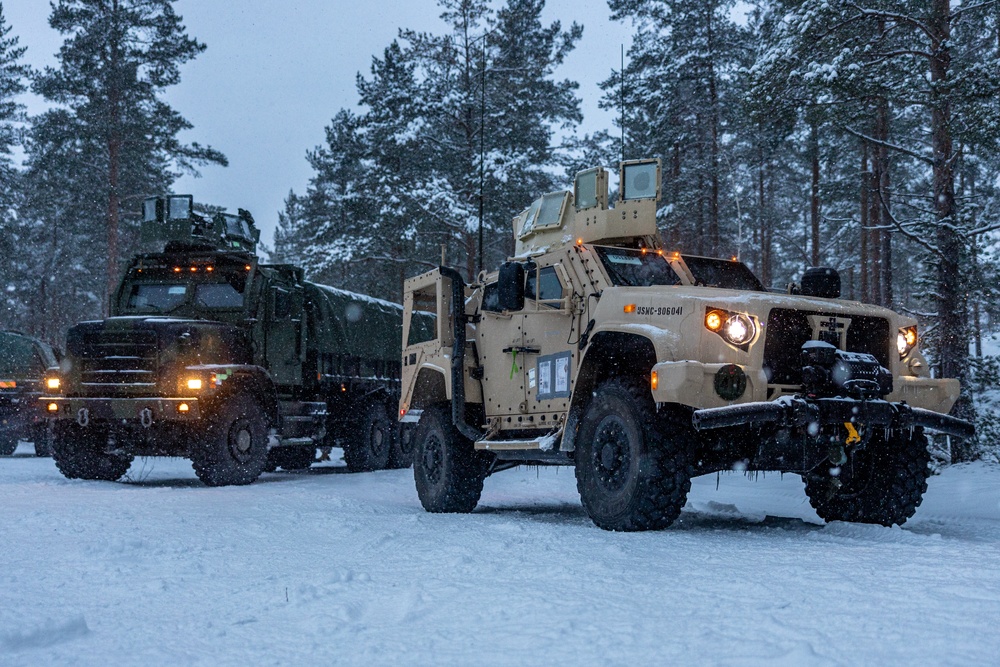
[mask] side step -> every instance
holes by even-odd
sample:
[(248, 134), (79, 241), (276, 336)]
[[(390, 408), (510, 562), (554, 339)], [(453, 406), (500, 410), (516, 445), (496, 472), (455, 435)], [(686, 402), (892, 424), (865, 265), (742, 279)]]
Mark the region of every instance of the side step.
[(552, 451), (559, 440), (562, 432), (562, 428), (537, 438), (520, 440), (480, 440), (475, 442), (474, 447), (477, 450), (500, 451), (523, 451), (527, 450), (536, 451)]

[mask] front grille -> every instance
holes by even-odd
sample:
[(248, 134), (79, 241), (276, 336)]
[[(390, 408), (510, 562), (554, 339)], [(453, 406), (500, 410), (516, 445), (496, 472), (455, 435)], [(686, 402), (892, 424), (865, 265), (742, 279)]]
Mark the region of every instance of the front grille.
[(157, 336), (155, 331), (146, 330), (106, 331), (92, 332), (81, 347), (77, 360), (81, 395), (115, 395), (132, 396), (152, 393), (155, 388), (158, 368), (157, 357)]
[(847, 330), (846, 351), (872, 354), (886, 369), (890, 366), (890, 326), (887, 319), (867, 316), (839, 314), (776, 308), (770, 312), (765, 331), (764, 368), (771, 384), (798, 385), (802, 383), (802, 359), (801, 346), (813, 337), (808, 318), (811, 314), (825, 317), (836, 317), (850, 319), (851, 323)]

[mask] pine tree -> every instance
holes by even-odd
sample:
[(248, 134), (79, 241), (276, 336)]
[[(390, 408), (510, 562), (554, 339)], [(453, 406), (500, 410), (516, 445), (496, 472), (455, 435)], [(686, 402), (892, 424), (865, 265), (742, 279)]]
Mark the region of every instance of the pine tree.
[[(227, 164), (223, 154), (197, 143), (183, 144), (177, 135), (193, 126), (161, 98), (164, 90), (180, 82), (180, 65), (194, 58), (206, 47), (188, 35), (173, 6), (175, 0), (56, 0), (48, 23), (67, 38), (58, 52), (59, 68), (47, 68), (35, 79), (34, 90), (59, 107), (35, 119), (29, 149), (29, 179), (33, 179), (32, 188), (50, 185), (38, 175), (46, 159), (40, 149), (55, 146), (61, 152), (76, 154), (86, 167), (83, 173), (65, 173), (60, 189), (79, 193), (81, 207), (74, 212), (78, 219), (105, 231), (98, 255), (106, 257), (103, 285), (94, 288), (106, 296), (117, 283), (121, 260), (131, 245), (142, 197), (167, 189), (181, 171), (196, 172), (197, 164)], [(51, 194), (38, 194), (35, 201), (51, 198)]]

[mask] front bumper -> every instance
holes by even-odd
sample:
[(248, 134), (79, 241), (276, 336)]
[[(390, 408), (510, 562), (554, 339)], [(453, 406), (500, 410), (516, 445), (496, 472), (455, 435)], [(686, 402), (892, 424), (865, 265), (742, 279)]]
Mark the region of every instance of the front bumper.
[[(63, 420), (73, 420), (84, 426), (92, 420), (123, 423), (137, 423), (148, 427), (157, 422), (193, 422), (201, 419), (199, 398), (164, 398), (158, 397), (136, 398), (72, 398), (43, 396), (39, 400), (45, 413), (50, 419)], [(182, 410), (181, 405), (186, 405), (188, 410)], [(54, 403), (56, 410), (50, 409)]]
[(803, 429), (809, 431), (813, 426), (820, 427), (847, 423), (892, 429), (905, 429), (918, 426), (965, 438), (975, 436), (975, 426), (969, 422), (941, 413), (883, 400), (857, 400), (849, 398), (826, 398), (812, 399), (796, 396), (770, 401), (744, 403), (723, 407), (695, 410), (691, 416), (694, 429), (702, 431), (734, 427), (770, 424), (779, 427)]

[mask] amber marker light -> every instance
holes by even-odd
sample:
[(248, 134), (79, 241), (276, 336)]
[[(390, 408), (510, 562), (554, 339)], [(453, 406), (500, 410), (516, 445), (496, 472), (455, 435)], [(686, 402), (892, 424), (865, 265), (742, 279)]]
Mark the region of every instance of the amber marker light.
[(58, 410), (58, 404), (53, 402), (47, 405), (47, 410), (50, 412), (57, 412)]
[(576, 241), (576, 245), (578, 246), (582, 246), (583, 242), (583, 240), (582, 238), (578, 238)]
[(186, 403), (180, 403), (177, 408), (178, 412), (182, 413), (186, 413), (190, 411), (190, 406)]
[(16, 381), (0, 381), (0, 389), (15, 389), (17, 385)]
[(632, 314), (636, 312), (636, 304), (628, 304), (624, 306), (624, 313), (627, 314)]
[(193, 390), (201, 390), (203, 386), (203, 382), (201, 378), (189, 378), (186, 383), (188, 389)]
[(173, 269), (175, 273), (179, 273), (181, 272), (181, 268), (179, 267), (174, 267), (174, 269)]
[(251, 269), (251, 265), (248, 264), (244, 266), (246, 271), (250, 271)]
[(190, 266), (190, 271), (193, 272), (197, 272), (197, 267), (193, 266), (191, 268)]
[(58, 390), (61, 386), (61, 382), (60, 378), (56, 377), (50, 377), (46, 379), (46, 387), (51, 390)]
[(656, 370), (652, 370), (650, 378), (651, 386), (651, 391), (656, 391), (658, 387), (658, 373)]
[(714, 332), (718, 332), (722, 328), (724, 320), (724, 315), (719, 311), (711, 311), (706, 314), (705, 323), (706, 328)]
[(214, 267), (213, 266), (209, 266), (205, 268), (207, 272), (212, 272), (214, 271)]

